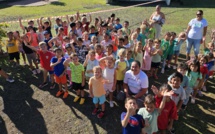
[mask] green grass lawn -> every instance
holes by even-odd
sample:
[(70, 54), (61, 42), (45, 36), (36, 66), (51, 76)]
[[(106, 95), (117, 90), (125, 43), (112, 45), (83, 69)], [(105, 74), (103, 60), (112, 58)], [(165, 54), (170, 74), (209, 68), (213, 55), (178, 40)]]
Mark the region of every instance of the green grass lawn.
[[(34, 128), (32, 124), (25, 126), (19, 124), (21, 123), (25, 124), (27, 119), (32, 119), (29, 121), (36, 121), (36, 124), (40, 124), (45, 125), (38, 128), (38, 130), (34, 129), (35, 133), (40, 130), (46, 133), (116, 133), (120, 133), (121, 129), (120, 120), (120, 113), (124, 110), (122, 104), (120, 103), (113, 109), (107, 108), (107, 115), (104, 119), (99, 120), (92, 116), (91, 113), (93, 106), (91, 100), (87, 99), (88, 102), (83, 106), (77, 104), (72, 102), (74, 95), (71, 91), (69, 99), (65, 100), (53, 97), (57, 90), (57, 88), (53, 91), (41, 89), (37, 87), (40, 83), (41, 75), (32, 77), (30, 72), (27, 67), (23, 67), (22, 71), (12, 70), (5, 60), (1, 59), (0, 66), (1, 66), (15, 77), (17, 82), (13, 85), (5, 83), (0, 85), (0, 90), (4, 91), (5, 97), (0, 93), (2, 101), (0, 101), (0, 110), (7, 109), (6, 111), (0, 111), (1, 118), (5, 121), (5, 127), (8, 133), (23, 133), (34, 132), (27, 129), (27, 127)], [(0, 22), (5, 21), (17, 20), (18, 16), (23, 16), (23, 19), (31, 19), (43, 16), (56, 16), (70, 14), (74, 14), (76, 11), (85, 12), (115, 8), (126, 5), (105, 5), (105, 0), (60, 0), (58, 4), (54, 4), (37, 7), (11, 7), (3, 8), (3, 5), (0, 5)], [(175, 126), (177, 134), (194, 134), (198, 133), (205, 134), (210, 134), (215, 133), (215, 107), (214, 103), (215, 93), (215, 79), (210, 79), (207, 87), (209, 91), (204, 93), (204, 97), (197, 99), (197, 104), (189, 106), (186, 112), (180, 117), (179, 121), (175, 122)], [(184, 0), (184, 6), (181, 6), (177, 3), (172, 3), (172, 6), (168, 7), (162, 4), (162, 12), (164, 12), (166, 16), (166, 23), (163, 27), (162, 31), (162, 35), (169, 30), (178, 33), (185, 30), (189, 21), (194, 18), (197, 10), (202, 9), (204, 12), (204, 18), (207, 18), (208, 24), (207, 43), (209, 40), (209, 36), (212, 28), (215, 28), (215, 11), (213, 8), (215, 5), (215, 1), (205, 0)], [(146, 5), (148, 6), (137, 7), (123, 10), (115, 11), (116, 16), (121, 18), (121, 21), (129, 20), (131, 29), (138, 27), (142, 20), (150, 17), (155, 8), (154, 5)], [(173, 72), (169, 70), (166, 74), (158, 76), (164, 78), (157, 81), (150, 79), (150, 85), (153, 84), (159, 85), (162, 83), (166, 82), (166, 78)], [(7, 30), (21, 30), (17, 23), (12, 23)], [(95, 17), (100, 16), (104, 18), (110, 15), (112, 12), (94, 14), (91, 16)], [(180, 60), (183, 60), (183, 56), (185, 53), (185, 43), (181, 49), (182, 55)], [(29, 117), (31, 112), (35, 113), (38, 117), (38, 119)], [(24, 106), (28, 107), (22, 112), (17, 109), (21, 108), (25, 108)], [(17, 103), (13, 97), (20, 97)], [(8, 109), (18, 110), (17, 114)], [(17, 105), (14, 109), (11, 105)], [(0, 81), (4, 81), (1, 77)], [(17, 118), (13, 116), (18, 116)]]

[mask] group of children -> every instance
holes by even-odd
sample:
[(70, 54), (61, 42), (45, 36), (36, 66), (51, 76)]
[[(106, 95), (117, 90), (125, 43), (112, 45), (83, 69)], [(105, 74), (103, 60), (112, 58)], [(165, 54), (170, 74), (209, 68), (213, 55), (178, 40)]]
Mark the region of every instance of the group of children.
[[(103, 20), (101, 17), (96, 18), (93, 25), (91, 15), (81, 15), (77, 12), (75, 16), (66, 16), (66, 20), (63, 21), (63, 18), (57, 18), (54, 27), (57, 36), (54, 37), (52, 33), (52, 23), (50, 18), (43, 22), (43, 17), (37, 20), (38, 27), (35, 26), (33, 21), (29, 21), (27, 27), (24, 27), (19, 17), (20, 26), (24, 32), (21, 36), (18, 31), (12, 32), (8, 32), (8, 38), (6, 45), (11, 65), (15, 66), (19, 66), (20, 52), (26, 65), (26, 56), (30, 68), (35, 75), (40, 73), (39, 63), (43, 71), (43, 80), (39, 87), (43, 88), (49, 84), (47, 81), (50, 81), (50, 89), (54, 89), (57, 82), (59, 90), (56, 94), (57, 98), (63, 94), (63, 98), (67, 98), (68, 94), (68, 89), (71, 88), (77, 92), (73, 102), (79, 101), (80, 106), (85, 103), (85, 89), (88, 89), (90, 97), (92, 97), (95, 108), (92, 113), (101, 119), (105, 114), (105, 102), (108, 95), (110, 107), (114, 107), (113, 96), (114, 92), (119, 93), (123, 88), (123, 81), (125, 72), (130, 69), (131, 64), (135, 59), (141, 63), (141, 68), (149, 77), (153, 76), (155, 80), (158, 79), (158, 71), (161, 67), (161, 73), (165, 73), (165, 69), (170, 68), (173, 64), (173, 68), (178, 70), (168, 78), (168, 83), (161, 86), (159, 90), (154, 86), (151, 87), (155, 95), (147, 95), (144, 102), (145, 107), (140, 109), (136, 115), (137, 106), (136, 101), (133, 97), (126, 98), (125, 105), (127, 112), (123, 112), (121, 116), (123, 129), (123, 133), (141, 133), (142, 129), (145, 133), (149, 134), (156, 133), (159, 129), (162, 134), (167, 130), (172, 130), (173, 121), (178, 119), (177, 112), (187, 107), (190, 95), (192, 95), (191, 99), (191, 103), (195, 103), (195, 98), (198, 92), (201, 97), (201, 90), (206, 91), (206, 82), (210, 75), (213, 75), (214, 59), (214, 39), (206, 46), (204, 41), (204, 54), (198, 56), (190, 59), (187, 63), (177, 63), (180, 52), (181, 45), (186, 41), (186, 33), (182, 32), (177, 37), (175, 32), (167, 32), (161, 40), (155, 38), (155, 30), (152, 24), (144, 20), (140, 27), (132, 31), (129, 28), (129, 22), (126, 20), (122, 26), (119, 18), (115, 18), (115, 13)], [(101, 104), (101, 110), (98, 109)], [(172, 59), (175, 62), (172, 64)]]

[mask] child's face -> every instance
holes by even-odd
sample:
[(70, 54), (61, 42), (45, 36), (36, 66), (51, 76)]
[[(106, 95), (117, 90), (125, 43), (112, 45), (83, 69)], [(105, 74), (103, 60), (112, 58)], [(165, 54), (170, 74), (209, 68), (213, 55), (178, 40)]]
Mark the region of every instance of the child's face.
[(171, 80), (172, 85), (174, 88), (178, 88), (179, 87), (181, 83), (181, 79), (178, 77), (173, 77)]
[(55, 54), (57, 57), (61, 57), (62, 55), (62, 50), (57, 50), (55, 53)]
[(96, 53), (101, 54), (102, 53), (102, 49), (97, 47), (96, 50), (95, 48)]
[(160, 48), (160, 44), (157, 42), (156, 41), (155, 46), (156, 49)]
[(165, 36), (165, 40), (169, 41), (171, 36), (170, 34), (166, 34)]
[(89, 56), (89, 57), (91, 61), (95, 60), (95, 54), (93, 53), (92, 52)]
[(89, 38), (88, 34), (85, 34), (84, 36), (84, 40), (88, 40), (88, 36)]
[(119, 46), (123, 46), (123, 42), (124, 43), (122, 40), (118, 40), (118, 42)]
[(125, 57), (125, 55), (123, 54), (121, 55), (119, 55), (120, 62), (121, 61), (123, 61)]
[(108, 68), (112, 68), (114, 64), (112, 63), (114, 63), (113, 60), (108, 60), (107, 63)]
[(146, 28), (142, 28), (141, 31), (142, 35), (143, 33), (144, 35)]
[(201, 59), (200, 57), (199, 63), (200, 61), (200, 65), (202, 65), (206, 64), (206, 59), (202, 57)]
[(118, 35), (122, 35), (122, 33), (123, 35), (122, 30), (118, 30), (117, 33)]
[(213, 44), (209, 44), (208, 47), (209, 50), (214, 50), (214, 45)]
[(148, 112), (151, 113), (155, 110), (155, 104), (146, 104), (145, 102), (145, 107)]
[(140, 29), (136, 29), (137, 34), (141, 33), (140, 32)]
[(45, 45), (41, 45), (40, 48), (40, 50), (45, 51), (47, 51), (47, 46)]
[(13, 33), (9, 33), (8, 36), (9, 39), (13, 39)]
[(91, 40), (91, 42), (96, 43), (97, 42), (96, 37), (93, 37)]
[(139, 51), (143, 50), (142, 49), (142, 45), (140, 44), (138, 44), (137, 49)]
[(72, 48), (68, 47), (69, 48), (66, 48), (67, 53), (68, 52), (72, 51)]
[(94, 70), (94, 75), (96, 78), (100, 78), (102, 73), (101, 70), (102, 69), (98, 69)]
[(107, 51), (110, 52), (114, 51), (113, 50), (112, 47), (107, 47)]
[(136, 111), (138, 107), (136, 101), (131, 99), (132, 100), (128, 100), (125, 105), (125, 108), (128, 109), (129, 107), (133, 107), (134, 109), (134, 113)]
[(184, 76), (186, 72), (187, 71), (181, 68), (177, 68), (177, 71), (183, 75)]
[(190, 64), (190, 70), (194, 72), (197, 72), (198, 67), (196, 67), (196, 66), (192, 64), (191, 66)]
[(131, 53), (127, 53), (127, 59), (130, 59), (132, 55)]
[(72, 60), (74, 64), (77, 64), (79, 60), (77, 56), (73, 56), (75, 57), (72, 57)]
[(170, 40), (174, 40), (176, 36), (175, 35), (171, 35)]

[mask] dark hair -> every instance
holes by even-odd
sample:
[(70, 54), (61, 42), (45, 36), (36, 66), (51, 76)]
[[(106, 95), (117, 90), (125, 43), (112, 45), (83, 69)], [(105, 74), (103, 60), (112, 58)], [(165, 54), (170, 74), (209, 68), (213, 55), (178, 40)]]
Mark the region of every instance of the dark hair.
[(83, 39), (79, 37), (76, 39), (81, 42), (83, 42)]
[(71, 23), (70, 24), (70, 28), (77, 26), (75, 25), (77, 24), (73, 22)]
[(155, 104), (155, 100), (153, 95), (150, 94), (146, 96), (144, 102), (144, 104)]
[(203, 15), (203, 11), (201, 10), (196, 11), (199, 12)]
[(135, 60), (131, 63), (135, 63), (140, 67), (141, 67), (141, 63), (137, 60)]
[(172, 87), (168, 84), (164, 84), (160, 86), (162, 87), (159, 88), (160, 91), (164, 91), (162, 90), (167, 89), (167, 91), (171, 91), (172, 89)]
[(177, 72), (173, 73), (171, 76), (173, 77), (170, 79), (175, 78), (180, 78), (181, 82), (183, 81), (183, 75), (181, 73)]
[(188, 65), (185, 63), (183, 62), (179, 64), (177, 68), (178, 69), (188, 70)]
[(111, 17), (115, 17), (115, 14), (113, 13), (112, 12)]
[(211, 53), (208, 53), (207, 55), (209, 59), (213, 59), (214, 57), (213, 53), (209, 52)]
[(129, 21), (125, 21), (123, 22), (129, 24)]
[(120, 36), (119, 41), (123, 41), (124, 43), (125, 40), (122, 36), (121, 38)]
[(136, 99), (134, 97), (130, 96), (125, 99), (125, 104), (130, 100), (134, 100), (136, 103)]
[(176, 33), (175, 32), (171, 32), (172, 37), (173, 36), (176, 36)]
[(126, 38), (128, 41), (128, 36), (127, 35), (123, 36), (125, 41)]
[(99, 44), (97, 44), (96, 46), (95, 44), (95, 49), (98, 48), (102, 49), (101, 48), (103, 47)]
[(199, 75), (200, 73), (200, 65), (199, 61), (195, 59), (196, 60), (192, 60), (189, 65), (188, 72), (188, 76), (189, 76), (191, 71), (190, 66), (193, 65), (198, 67), (197, 71)]

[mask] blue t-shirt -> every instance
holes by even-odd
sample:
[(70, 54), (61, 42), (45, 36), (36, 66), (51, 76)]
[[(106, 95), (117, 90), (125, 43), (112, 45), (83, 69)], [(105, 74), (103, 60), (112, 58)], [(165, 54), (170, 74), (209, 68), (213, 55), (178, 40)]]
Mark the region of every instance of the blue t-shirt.
[[(65, 68), (63, 64), (63, 63), (65, 60), (65, 58), (62, 58), (61, 62), (55, 66), (54, 67), (54, 74), (58, 76), (60, 76), (63, 72)], [(51, 60), (51, 63), (56, 63), (58, 61), (57, 57), (53, 57)]]
[(207, 65), (208, 70), (210, 71), (211, 69), (214, 65), (214, 61), (210, 61), (206, 63)]
[[(48, 51), (50, 48), (51, 48), (48, 43), (52, 38), (51, 36), (49, 39), (45, 39), (44, 42), (46, 43)], [(52, 45), (53, 47), (53, 42)]]
[(178, 43), (178, 38), (175, 39), (176, 43), (174, 45), (173, 50), (176, 51), (180, 51), (181, 46), (184, 42), (184, 40), (180, 40)]
[(133, 58), (129, 58), (131, 59), (127, 60), (129, 64), (129, 71), (131, 67), (131, 63), (135, 60)]
[(122, 28), (122, 25), (120, 24), (115, 24), (114, 27), (117, 31), (118, 30)]
[[(135, 114), (137, 115), (130, 116), (130, 118), (126, 127), (123, 127), (122, 133), (125, 134), (139, 134), (141, 133), (141, 129), (144, 128), (144, 124), (145, 124), (143, 117), (141, 115)], [(126, 112), (123, 112), (121, 115), (121, 121), (125, 118), (126, 114)]]

